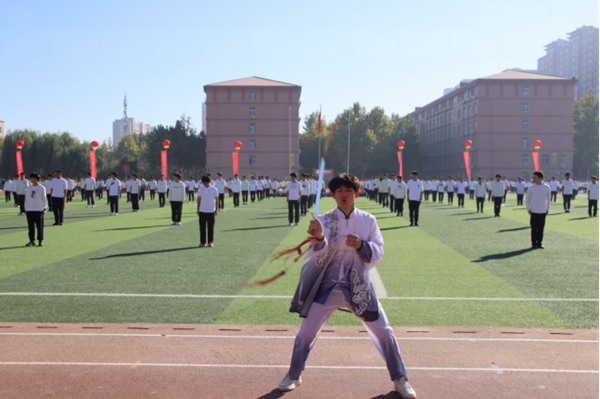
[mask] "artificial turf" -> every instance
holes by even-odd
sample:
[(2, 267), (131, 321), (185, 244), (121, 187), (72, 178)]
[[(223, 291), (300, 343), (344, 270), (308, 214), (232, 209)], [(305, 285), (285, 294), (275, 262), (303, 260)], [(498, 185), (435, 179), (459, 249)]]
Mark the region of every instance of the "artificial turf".
[[(486, 202), (486, 213), (476, 215), (474, 201), (465, 200), (465, 209), (426, 201), (421, 206), (420, 228), (408, 226), (408, 208), (403, 219), (363, 197), (357, 201), (357, 207), (376, 215), (385, 241), (385, 256), (377, 268), (389, 296), (422, 299), (380, 299), (392, 325), (543, 327), (598, 328), (598, 219), (586, 217), (588, 203), (581, 197), (574, 202), (569, 214), (562, 213), (562, 202), (552, 205), (545, 232), (545, 250), (529, 251), (528, 216), (524, 207), (516, 207), (514, 197), (509, 196), (499, 218), (492, 218), (492, 206)], [(272, 252), (297, 245), (305, 238), (309, 217), (302, 218), (299, 228), (287, 226), (287, 207), (283, 198), (267, 200), (233, 209), (231, 200), (226, 198), (226, 211), (216, 216), (215, 248), (199, 248), (198, 220), (193, 203), (184, 205), (182, 226), (170, 226), (170, 207), (160, 209), (156, 200), (141, 202), (141, 212), (134, 214), (122, 199), (119, 217), (110, 217), (105, 201), (98, 201), (95, 208), (88, 208), (77, 198), (67, 206), (64, 226), (49, 226), (54, 221), (51, 214), (46, 217), (45, 248), (27, 248), (26, 222), (10, 204), (0, 204), (0, 292), (134, 294), (292, 296), (298, 280), (302, 261), (290, 267), (288, 274), (269, 285), (248, 289), (242, 284), (272, 276), (285, 266), (281, 263), (267, 261)], [(0, 296), (0, 321), (60, 322), (298, 324), (302, 319), (288, 312), (289, 298), (194, 298), (71, 296)], [(472, 300), (468, 298), (589, 298), (589, 302), (511, 301)], [(351, 314), (336, 311), (329, 325), (356, 325), (360, 322)], [(322, 200), (321, 212), (331, 209), (335, 204), (330, 198)], [(433, 300), (428, 297), (449, 297), (457, 300)]]

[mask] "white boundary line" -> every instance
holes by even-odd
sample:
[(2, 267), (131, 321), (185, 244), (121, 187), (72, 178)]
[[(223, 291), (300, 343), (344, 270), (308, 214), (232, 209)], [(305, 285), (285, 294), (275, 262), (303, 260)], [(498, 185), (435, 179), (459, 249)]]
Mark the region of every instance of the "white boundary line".
[[(25, 333), (10, 332), (6, 333), (0, 333), (0, 336), (78, 336), (85, 337), (89, 336), (96, 337), (145, 337), (162, 338), (166, 337), (171, 338), (188, 338), (245, 339), (295, 339), (297, 335), (282, 336), (222, 335), (206, 335), (176, 334), (172, 335), (166, 334), (154, 334), (100, 333)], [(507, 338), (478, 338), (473, 336), (469, 338), (422, 337), (396, 337), (396, 340), (417, 341), (458, 341), (481, 342), (485, 341), (496, 342), (537, 342), (560, 343), (585, 343), (598, 344), (600, 341), (596, 340), (544, 339), (529, 339)], [(320, 336), (319, 340), (371, 340), (370, 336), (360, 337), (332, 337)]]
[[(0, 296), (61, 296), (116, 297), (140, 297), (173, 298), (215, 299), (234, 299), (238, 298), (247, 299), (292, 299), (292, 296), (272, 295), (205, 295), (183, 294), (139, 294), (117, 293), (39, 293), (17, 292), (0, 292)], [(480, 298), (458, 297), (391, 297), (383, 298), (379, 298), (390, 300), (420, 300), (443, 301), (533, 301), (542, 302), (546, 301), (553, 302), (599, 302), (598, 298)]]
[(377, 270), (377, 268), (374, 268), (370, 270), (370, 275), (378, 298), (383, 299), (388, 299), (388, 294), (384, 284)]
[[(32, 365), (55, 366), (114, 366), (139, 367), (184, 367), (207, 368), (289, 368), (289, 365), (254, 365), (232, 364), (188, 364), (166, 363), (144, 363), (140, 362), (130, 363), (104, 363), (82, 362), (0, 362), (0, 366), (28, 366)], [(598, 370), (571, 370), (549, 369), (530, 369), (508, 368), (501, 368), (503, 372), (509, 371), (520, 372), (557, 373), (599, 374)], [(491, 368), (470, 368), (448, 367), (407, 367), (408, 370), (445, 371), (480, 371), (497, 373), (497, 369)], [(387, 367), (375, 366), (306, 366), (306, 368), (313, 369), (342, 369), (346, 370), (350, 369), (363, 370), (387, 370)]]

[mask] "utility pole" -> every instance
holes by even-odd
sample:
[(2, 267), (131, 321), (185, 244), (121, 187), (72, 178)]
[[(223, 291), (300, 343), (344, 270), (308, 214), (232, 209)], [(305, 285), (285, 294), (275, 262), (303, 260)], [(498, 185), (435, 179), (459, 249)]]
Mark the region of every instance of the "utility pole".
[(351, 110), (349, 110), (348, 115), (348, 141), (347, 160), (347, 174), (349, 174), (350, 153), (350, 122)]

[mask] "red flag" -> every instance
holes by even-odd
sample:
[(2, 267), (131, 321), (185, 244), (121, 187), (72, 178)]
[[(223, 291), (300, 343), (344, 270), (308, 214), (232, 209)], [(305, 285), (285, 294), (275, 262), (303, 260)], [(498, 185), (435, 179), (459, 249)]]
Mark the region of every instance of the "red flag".
[(398, 160), (399, 164), (399, 175), (402, 176), (403, 174), (403, 168), (402, 155), (402, 151), (397, 151)]
[(319, 112), (318, 123), (318, 133), (320, 136), (321, 132), (321, 128), (322, 124), (321, 117), (321, 108)]
[(161, 166), (162, 174), (164, 175), (163, 178), (166, 182), (167, 178), (167, 152), (168, 151), (165, 150), (161, 151)]
[(539, 171), (539, 166), (538, 151), (536, 151), (532, 153), (533, 157), (534, 164), (536, 172), (538, 169)]
[(239, 152), (236, 151), (232, 152), (233, 166), (233, 173), (234, 175), (238, 174), (238, 153)]
[(471, 181), (471, 173), (470, 160), (470, 156), (469, 151), (465, 151), (463, 152), (464, 158), (466, 171), (469, 182)]
[(22, 173), (23, 173), (23, 163), (21, 153), (21, 151), (17, 151), (16, 154), (17, 167), (17, 171), (19, 175)]
[(96, 173), (96, 161), (95, 152), (96, 151), (92, 150), (90, 152), (90, 166), (91, 176), (95, 179), (97, 178)]

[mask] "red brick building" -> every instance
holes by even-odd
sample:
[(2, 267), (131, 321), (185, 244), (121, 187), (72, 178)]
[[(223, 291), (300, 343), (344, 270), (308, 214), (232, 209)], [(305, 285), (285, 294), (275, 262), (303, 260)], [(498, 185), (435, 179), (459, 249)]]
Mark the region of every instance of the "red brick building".
[(233, 176), (232, 155), (235, 141), (242, 141), (242, 146), (239, 152), (239, 176), (263, 175), (279, 179), (287, 177), (292, 170), (298, 173), (299, 149), (299, 115), (301, 86), (257, 77), (243, 78), (204, 86), (206, 97), (205, 129), (207, 144), (207, 171), (213, 175), (220, 171), (226, 179)]
[(508, 70), (498, 74), (460, 83), (454, 90), (446, 90), (444, 96), (416, 110), (412, 113), (423, 151), (427, 158), (421, 176), (452, 176), (456, 179), (460, 176), (467, 176), (463, 159), (464, 141), (472, 140), (471, 159), (472, 177), (482, 176), (488, 178), (498, 173), (512, 179), (522, 176), (529, 179), (534, 168), (532, 156), (534, 140), (542, 140), (542, 146), (539, 152), (540, 168), (547, 175), (562, 175), (571, 171), (573, 163), (573, 126), (575, 79), (543, 75), (515, 70)]

